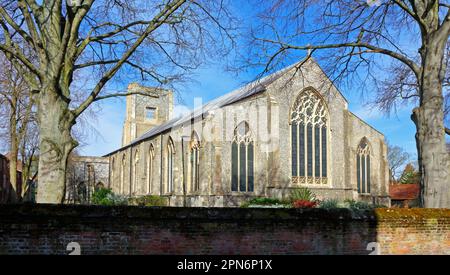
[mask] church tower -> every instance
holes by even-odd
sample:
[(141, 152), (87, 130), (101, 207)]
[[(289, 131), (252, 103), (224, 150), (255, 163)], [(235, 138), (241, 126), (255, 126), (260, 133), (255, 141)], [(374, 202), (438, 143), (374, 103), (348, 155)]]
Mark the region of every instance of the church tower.
[(173, 107), (173, 93), (172, 91), (142, 86), (136, 83), (133, 83), (128, 86), (128, 92), (138, 91), (147, 92), (155, 94), (159, 97), (151, 97), (138, 94), (128, 95), (126, 98), (126, 115), (123, 129), (122, 146), (125, 146), (129, 144), (135, 139), (141, 136), (150, 129), (167, 121), (172, 117)]

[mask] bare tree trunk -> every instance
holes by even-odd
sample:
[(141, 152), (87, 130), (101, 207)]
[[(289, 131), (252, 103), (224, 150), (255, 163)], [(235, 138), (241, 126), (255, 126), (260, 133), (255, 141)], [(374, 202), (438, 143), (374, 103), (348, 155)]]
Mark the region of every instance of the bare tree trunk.
[(10, 122), (9, 121), (10, 149), (9, 156), (10, 154), (9, 165), (10, 183), (13, 188), (13, 191), (10, 196), (10, 202), (17, 202), (19, 198), (18, 197), (21, 192), (19, 189), (17, 178), (17, 163), (18, 149), (17, 128), (17, 98), (15, 92), (14, 90), (11, 99)]
[(416, 137), (418, 152), (419, 169), (421, 173), (421, 206), (428, 208), (450, 208), (450, 156), (446, 149), (443, 105), (442, 78), (446, 68), (443, 59), (443, 43), (429, 42), (427, 47), (423, 47), (421, 52), (423, 65), (423, 72), (420, 81), (420, 92), (422, 95), (419, 108), (414, 108), (412, 118), (417, 128)]
[(69, 100), (64, 100), (60, 92), (55, 92), (57, 88), (51, 88), (43, 92), (39, 99), (38, 108), (38, 117), (40, 130), (39, 145), (40, 150), (37, 195), (37, 203), (49, 203), (56, 204), (63, 203), (65, 194), (65, 182), (68, 157), (71, 151), (78, 145), (71, 135), (71, 129), (74, 124), (73, 114), (69, 110)]

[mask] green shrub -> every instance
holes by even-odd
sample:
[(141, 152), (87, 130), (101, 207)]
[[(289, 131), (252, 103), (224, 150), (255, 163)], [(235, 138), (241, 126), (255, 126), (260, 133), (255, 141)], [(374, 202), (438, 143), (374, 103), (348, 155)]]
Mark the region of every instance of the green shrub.
[(124, 197), (119, 195), (114, 194), (111, 189), (107, 188), (100, 188), (96, 190), (95, 190), (93, 194), (92, 195), (92, 201), (91, 199), (92, 204), (99, 205), (111, 206), (116, 205), (126, 205), (128, 200)]
[(292, 202), (301, 200), (302, 201), (316, 201), (316, 195), (309, 189), (305, 187), (301, 187), (293, 190), (292, 191), (290, 197), (290, 201)]
[(279, 199), (273, 198), (266, 198), (262, 197), (260, 198), (254, 198), (249, 201), (250, 204), (259, 205), (267, 205), (282, 204), (282, 203)]
[(155, 206), (166, 206), (168, 205), (167, 198), (162, 197), (153, 195), (145, 195), (147, 196), (143, 196), (129, 199), (129, 202), (131, 205), (144, 206), (150, 207)]
[(274, 198), (258, 197), (260, 198), (253, 198), (247, 201), (242, 204), (241, 205), (242, 208), (245, 208), (253, 206), (269, 206), (284, 207), (290, 205), (290, 202), (285, 201)]
[(325, 209), (329, 209), (340, 208), (339, 201), (336, 199), (327, 199), (322, 201), (321, 201), (319, 205), (319, 208)]
[(344, 201), (345, 205), (349, 208), (353, 210), (364, 210), (373, 209), (373, 206), (370, 204), (366, 202), (351, 200), (348, 199)]

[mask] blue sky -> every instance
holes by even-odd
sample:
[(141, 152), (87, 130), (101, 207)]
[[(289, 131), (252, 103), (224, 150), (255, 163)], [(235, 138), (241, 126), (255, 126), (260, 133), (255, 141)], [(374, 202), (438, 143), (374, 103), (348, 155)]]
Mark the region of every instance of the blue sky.
[[(385, 134), (387, 140), (391, 143), (402, 147), (412, 155), (416, 157), (415, 138), (414, 140), (415, 127), (410, 118), (411, 108), (407, 106), (398, 110), (396, 114), (391, 114), (389, 117), (378, 110), (367, 106), (367, 99), (362, 98), (359, 91), (352, 91), (340, 89), (349, 102), (349, 109), (378, 130)], [(220, 96), (237, 88), (247, 81), (252, 79), (252, 75), (256, 75), (259, 72), (255, 71), (238, 76), (224, 70), (222, 64), (212, 64), (201, 68), (197, 70), (194, 76), (195, 82), (180, 88), (179, 99), (176, 99), (175, 114), (181, 114), (193, 108), (194, 104), (194, 98), (200, 96), (204, 103)], [(101, 109), (96, 120), (92, 125), (98, 131), (99, 135), (91, 135), (87, 141), (88, 145), (80, 148), (80, 153), (84, 155), (89, 155), (100, 156), (119, 148), (121, 144), (122, 128), (125, 115), (125, 99), (113, 99), (101, 102)]]
[[(410, 153), (413, 158), (417, 156), (415, 144), (415, 127), (410, 117), (413, 106), (409, 105), (401, 106), (396, 113), (388, 115), (370, 107), (367, 102), (374, 97), (371, 87), (366, 87), (365, 97), (361, 97), (361, 91), (356, 88), (339, 88), (349, 102), (349, 109), (368, 123), (384, 134), (389, 143), (400, 146)], [(216, 58), (221, 62), (202, 66), (189, 77), (196, 81), (184, 84), (179, 87), (179, 97), (176, 101), (175, 114), (181, 114), (194, 107), (194, 97), (201, 97), (204, 103), (235, 89), (254, 79), (261, 69), (253, 69), (237, 75), (227, 71), (223, 68), (235, 57)], [(79, 149), (80, 154), (98, 156), (106, 154), (120, 147), (121, 143), (122, 129), (125, 113), (125, 99), (113, 99), (101, 102), (101, 111), (97, 113), (98, 118), (92, 125), (100, 135), (92, 135), (85, 141), (86, 145)], [(247, 19), (253, 17), (257, 9), (253, 7), (246, 1), (239, 1), (234, 10), (243, 19), (250, 25), (255, 22)], [(290, 57), (286, 63), (293, 63), (298, 61), (305, 53), (300, 53)], [(129, 79), (130, 83), (137, 79)]]

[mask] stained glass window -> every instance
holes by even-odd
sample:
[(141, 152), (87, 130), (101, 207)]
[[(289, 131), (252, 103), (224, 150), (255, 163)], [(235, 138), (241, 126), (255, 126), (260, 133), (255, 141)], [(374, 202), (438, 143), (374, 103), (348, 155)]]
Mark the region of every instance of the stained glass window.
[(293, 181), (300, 183), (304, 183), (323, 184), (327, 183), (327, 141), (327, 122), (328, 122), (326, 106), (321, 96), (314, 89), (306, 89), (296, 98), (291, 115), (291, 138), (292, 146), (291, 150), (292, 172)]
[[(291, 153), (292, 161), (292, 176), (297, 176), (298, 174), (298, 153), (297, 146), (293, 146)], [(297, 144), (297, 139), (298, 131), (297, 133), (298, 126), (296, 123), (292, 123), (291, 125), (292, 143), (293, 144)]]
[(371, 169), (370, 164), (370, 149), (368, 141), (366, 138), (363, 138), (359, 144), (357, 150), (357, 167), (356, 171), (357, 175), (357, 184), (358, 192), (363, 194), (370, 193), (370, 181), (371, 183), (370, 176), (371, 178), (370, 169)]
[(248, 144), (247, 149), (247, 165), (248, 181), (247, 186), (248, 184), (248, 192), (253, 192), (254, 190), (254, 163), (253, 165), (254, 159), (253, 160), (254, 155), (254, 151), (253, 144), (252, 142)]
[(174, 182), (174, 177), (173, 168), (174, 170), (173, 164), (174, 150), (174, 146), (173, 142), (171, 138), (170, 137), (168, 142), (167, 149), (167, 160), (166, 179), (167, 177), (166, 184), (167, 182), (166, 188), (166, 192), (170, 193), (173, 192)]
[(153, 171), (154, 153), (154, 148), (152, 144), (150, 144), (148, 155), (147, 166), (147, 193), (150, 194), (151, 194), (152, 190), (152, 185)]
[(232, 145), (232, 162), (231, 160), (232, 168), (232, 191), (238, 191), (238, 174), (239, 176), (238, 167), (238, 146), (237, 142), (233, 142)]
[(234, 132), (234, 136), (232, 144), (231, 157), (232, 172), (231, 175), (231, 191), (238, 192), (236, 191), (245, 192), (254, 192), (254, 144), (252, 140), (249, 125), (245, 122), (241, 122), (236, 128)]

